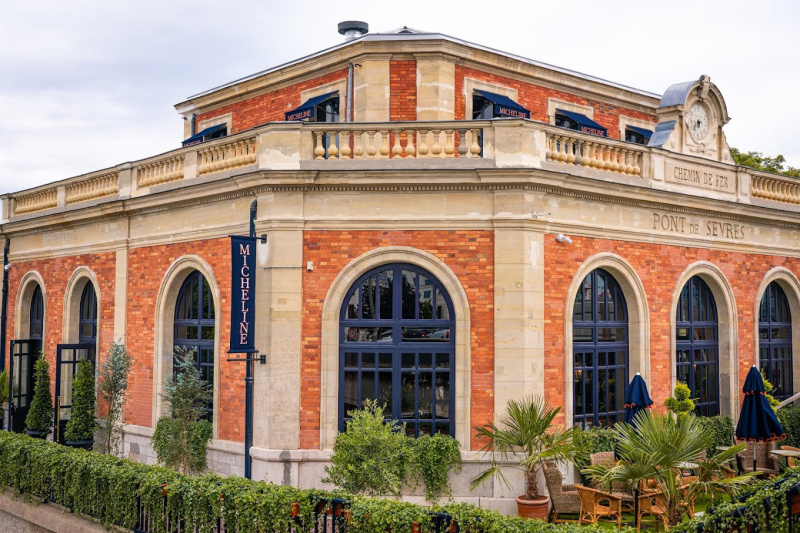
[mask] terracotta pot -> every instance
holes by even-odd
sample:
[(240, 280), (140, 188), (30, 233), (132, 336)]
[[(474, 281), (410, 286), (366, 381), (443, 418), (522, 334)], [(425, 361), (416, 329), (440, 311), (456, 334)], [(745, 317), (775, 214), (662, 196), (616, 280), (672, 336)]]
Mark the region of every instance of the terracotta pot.
[(525, 518), (538, 519), (546, 521), (548, 517), (550, 500), (549, 496), (543, 496), (536, 500), (531, 500), (524, 496), (518, 496), (516, 499), (519, 516)]

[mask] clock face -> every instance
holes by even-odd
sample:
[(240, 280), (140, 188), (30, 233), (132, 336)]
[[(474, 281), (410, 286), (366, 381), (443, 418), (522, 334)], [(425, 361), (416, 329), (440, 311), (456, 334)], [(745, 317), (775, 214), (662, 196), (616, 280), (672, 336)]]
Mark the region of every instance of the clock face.
[(699, 141), (705, 138), (708, 132), (709, 121), (707, 112), (705, 106), (696, 101), (691, 107), (687, 116), (689, 130), (690, 130), (695, 140)]

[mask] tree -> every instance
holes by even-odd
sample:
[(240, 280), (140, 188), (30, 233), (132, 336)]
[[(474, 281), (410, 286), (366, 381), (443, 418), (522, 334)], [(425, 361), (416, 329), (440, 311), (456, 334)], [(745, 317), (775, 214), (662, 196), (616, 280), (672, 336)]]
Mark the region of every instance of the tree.
[(35, 382), (34, 391), (34, 395), (26, 419), (26, 426), (29, 431), (40, 433), (46, 436), (50, 432), (54, 414), (53, 402), (50, 390), (50, 380), (49, 365), (45, 357), (41, 356), (35, 363), (34, 372), (34, 378)]
[(107, 409), (106, 416), (101, 419), (104, 421), (102, 433), (102, 451), (109, 454), (120, 455), (123, 431), (124, 397), (128, 384), (128, 380), (132, 361), (123, 344), (112, 342), (108, 357), (101, 367), (99, 378), (99, 391)]
[(185, 474), (203, 472), (206, 468), (206, 446), (212, 435), (212, 423), (201, 418), (205, 415), (205, 405), (212, 399), (212, 394), (198, 372), (195, 361), (196, 348), (175, 347), (175, 371), (166, 380), (162, 397), (169, 405), (169, 415), (159, 418), (153, 439), (153, 443), (159, 462)]
[(695, 405), (692, 399), (690, 398), (691, 392), (688, 386), (682, 382), (677, 382), (673, 392), (673, 396), (666, 399), (665, 402), (665, 406), (679, 418), (687, 416), (694, 411)]
[(71, 416), (66, 426), (64, 438), (68, 441), (88, 441), (94, 438), (94, 431), (97, 426), (95, 415), (96, 398), (94, 372), (92, 363), (86, 359), (79, 363), (73, 384)]
[(785, 175), (792, 177), (800, 178), (800, 168), (795, 168), (790, 166), (783, 168), (786, 161), (784, 156), (780, 155), (773, 157), (763, 155), (761, 152), (752, 151), (744, 153), (735, 148), (731, 148), (731, 154), (734, 160), (737, 164), (758, 170)]

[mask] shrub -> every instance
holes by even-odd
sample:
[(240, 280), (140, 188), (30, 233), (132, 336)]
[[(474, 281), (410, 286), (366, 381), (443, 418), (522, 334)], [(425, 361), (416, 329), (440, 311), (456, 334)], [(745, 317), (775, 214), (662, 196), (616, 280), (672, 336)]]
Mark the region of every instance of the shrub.
[(665, 406), (679, 418), (683, 417), (694, 411), (695, 405), (692, 399), (690, 398), (691, 392), (688, 386), (684, 383), (678, 382), (674, 388), (673, 395), (665, 400)]
[(49, 365), (43, 354), (36, 362), (34, 368), (34, 395), (26, 419), (26, 426), (28, 430), (35, 431), (46, 434), (50, 432), (54, 414), (53, 402), (50, 390), (50, 380)]
[(132, 361), (123, 344), (112, 342), (108, 357), (101, 366), (99, 377), (99, 392), (106, 406), (106, 414), (103, 418), (102, 443), (102, 452), (112, 454), (119, 454), (122, 441), (123, 427), (124, 396), (128, 383), (128, 378)]
[(437, 434), (433, 436), (424, 435), (416, 439), (411, 439), (411, 450), (410, 473), (413, 478), (423, 481), (425, 488), (425, 496), (428, 501), (434, 501), (444, 495), (451, 496), (452, 492), (449, 482), (449, 472), (460, 470), (461, 466), (461, 455), (458, 441), (449, 435)]
[(170, 415), (159, 418), (153, 438), (153, 444), (160, 463), (180, 471), (184, 474), (201, 472), (206, 469), (206, 446), (212, 435), (212, 427), (211, 422), (201, 419), (205, 414), (205, 406), (211, 398), (211, 393), (196, 368), (194, 356), (195, 350), (176, 346), (175, 353), (175, 371), (166, 380), (162, 397), (169, 405)]
[(800, 407), (789, 405), (777, 410), (777, 414), (778, 418), (787, 434), (787, 438), (784, 444), (789, 446), (800, 447)]
[(81, 441), (93, 439), (95, 429), (97, 425), (95, 417), (95, 383), (93, 365), (87, 360), (83, 360), (78, 365), (78, 369), (73, 383), (71, 416), (66, 425), (65, 438), (69, 441)]
[(734, 440), (735, 430), (732, 417), (725, 415), (719, 415), (712, 417), (697, 417), (697, 423), (707, 432), (713, 434), (707, 453), (709, 457), (717, 454), (720, 447), (733, 445)]
[(615, 451), (618, 438), (618, 433), (611, 427), (601, 427), (595, 426), (578, 432), (575, 437), (581, 451), (576, 456), (574, 462), (578, 469), (582, 469), (589, 465), (590, 461), (590, 455), (595, 453), (602, 452)]
[(0, 374), (0, 404), (4, 403), (8, 401), (9, 391), (9, 379), (8, 370), (4, 369)]

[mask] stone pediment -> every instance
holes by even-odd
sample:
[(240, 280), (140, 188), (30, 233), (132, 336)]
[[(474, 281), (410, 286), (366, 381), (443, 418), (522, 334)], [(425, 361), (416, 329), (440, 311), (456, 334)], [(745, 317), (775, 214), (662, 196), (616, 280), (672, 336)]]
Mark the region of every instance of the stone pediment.
[(703, 75), (698, 80), (672, 85), (666, 90), (657, 109), (658, 124), (648, 146), (662, 148), (670, 151), (727, 163), (734, 163), (723, 130), (724, 125), (730, 120), (725, 102), (720, 91), (711, 81), (709, 76)]

